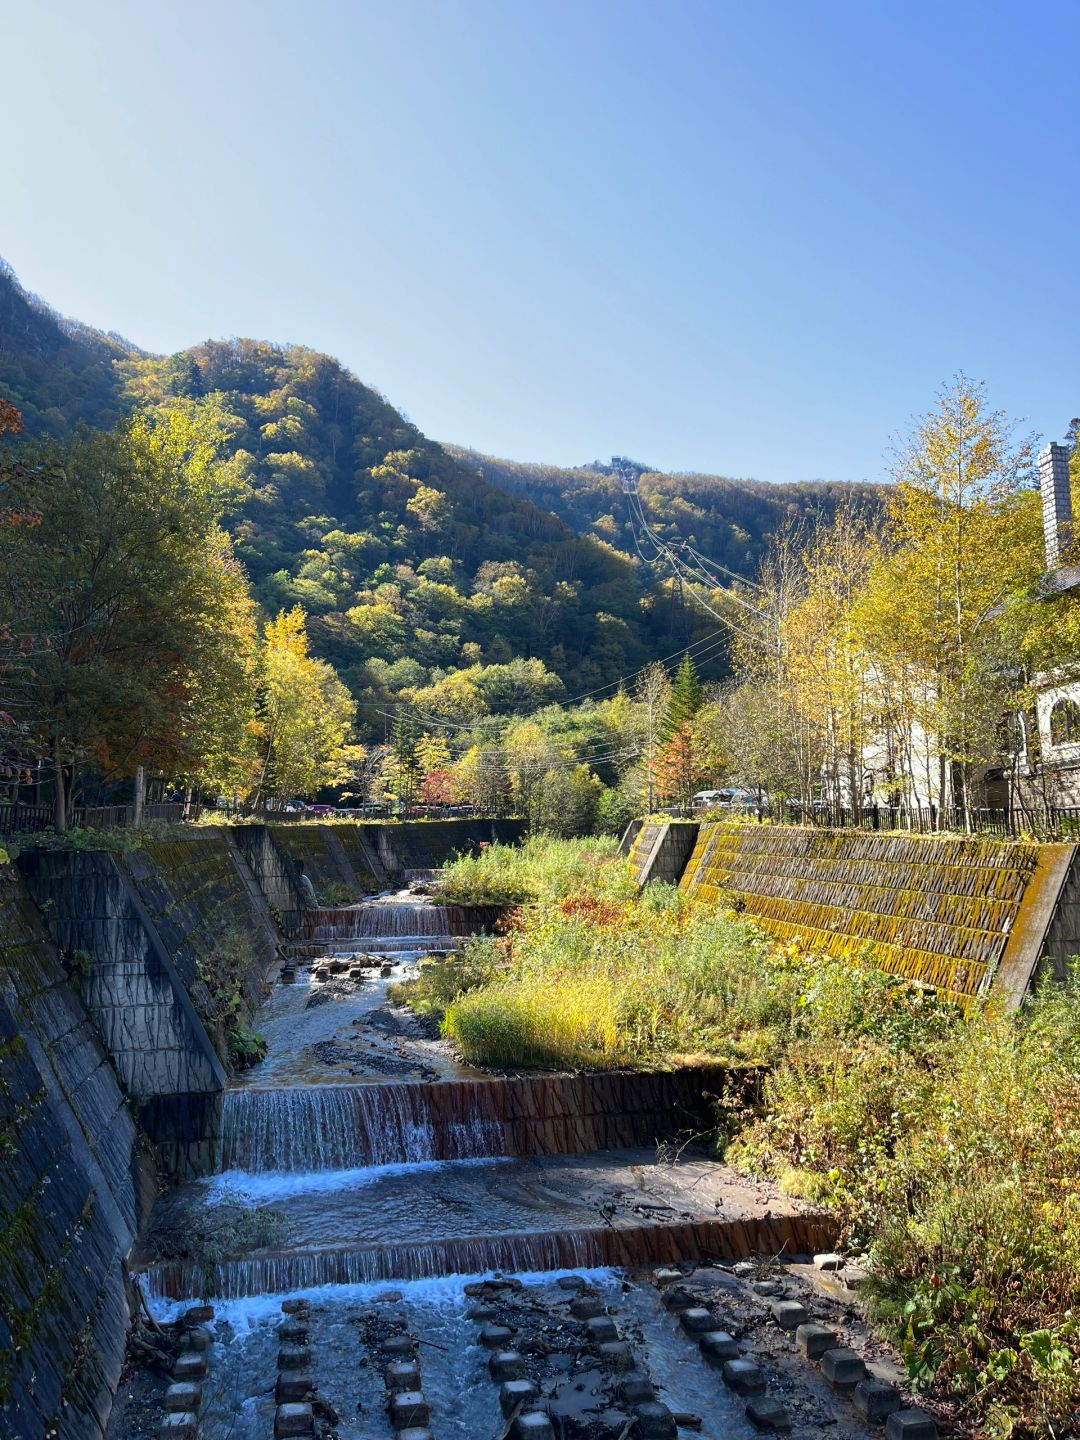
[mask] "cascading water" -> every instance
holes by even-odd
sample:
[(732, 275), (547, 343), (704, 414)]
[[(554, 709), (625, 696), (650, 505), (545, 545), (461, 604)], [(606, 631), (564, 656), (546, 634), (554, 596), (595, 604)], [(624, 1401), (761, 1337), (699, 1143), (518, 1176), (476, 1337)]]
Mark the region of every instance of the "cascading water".
[(227, 1091), (223, 1101), (220, 1169), (253, 1173), (323, 1171), (439, 1160), (495, 1157), (506, 1154), (503, 1125), (495, 1118), (472, 1114), (435, 1113), (429, 1086), (397, 1084), (345, 1086), (293, 1087), (269, 1090), (246, 1089)]
[(420, 903), (381, 902), (377, 901), (339, 909), (323, 909), (311, 912), (305, 921), (304, 939), (329, 942), (370, 938), (397, 939), (450, 935), (456, 933), (452, 907)]

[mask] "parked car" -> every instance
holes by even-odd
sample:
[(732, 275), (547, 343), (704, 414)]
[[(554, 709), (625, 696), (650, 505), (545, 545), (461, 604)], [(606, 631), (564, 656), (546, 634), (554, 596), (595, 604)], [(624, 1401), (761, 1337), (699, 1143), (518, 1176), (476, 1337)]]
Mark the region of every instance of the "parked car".
[(328, 816), (337, 814), (337, 810), (335, 806), (325, 803), (317, 803), (307, 806), (307, 813), (315, 815)]

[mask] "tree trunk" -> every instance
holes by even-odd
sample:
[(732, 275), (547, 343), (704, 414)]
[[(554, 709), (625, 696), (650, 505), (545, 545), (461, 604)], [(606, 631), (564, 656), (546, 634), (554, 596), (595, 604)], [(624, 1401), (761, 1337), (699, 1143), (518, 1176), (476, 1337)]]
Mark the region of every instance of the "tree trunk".
[(134, 785), (133, 824), (137, 829), (143, 822), (146, 798), (146, 775), (144, 766), (140, 765), (136, 771)]
[(53, 751), (54, 769), (54, 828), (57, 834), (64, 834), (67, 829), (67, 812), (64, 771), (61, 756), (60, 744), (58, 738), (54, 743)]

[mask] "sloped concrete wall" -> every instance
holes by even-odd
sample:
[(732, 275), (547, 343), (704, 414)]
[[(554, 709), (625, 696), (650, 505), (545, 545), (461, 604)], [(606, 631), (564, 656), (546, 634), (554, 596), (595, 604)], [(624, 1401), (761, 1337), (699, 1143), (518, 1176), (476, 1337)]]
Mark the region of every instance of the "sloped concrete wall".
[(151, 1182), (133, 1119), (92, 1022), (17, 872), (0, 866), (0, 1435), (29, 1440), (100, 1440), (121, 1370), (129, 1316), (121, 1261), (131, 1248)]
[(679, 886), (710, 899), (736, 898), (747, 916), (778, 938), (800, 940), (827, 953), (843, 956), (867, 953), (879, 967), (929, 983), (963, 1004), (999, 983), (1011, 1004), (1020, 1002), (1057, 916), (1060, 932), (1053, 945), (1068, 950), (1073, 922), (1058, 903), (1060, 875), (1074, 863), (1074, 849), (971, 837), (907, 835), (719, 822), (703, 824)]
[(212, 1163), (220, 1093), (227, 1077), (188, 991), (132, 882), (114, 855), (102, 852), (24, 851), (17, 860), (28, 889), (47, 921), (52, 940), (62, 954), (78, 958), (80, 992), (123, 1089), (137, 1106), (141, 1123), (154, 1142), (165, 1169), (180, 1175), (199, 1173)]

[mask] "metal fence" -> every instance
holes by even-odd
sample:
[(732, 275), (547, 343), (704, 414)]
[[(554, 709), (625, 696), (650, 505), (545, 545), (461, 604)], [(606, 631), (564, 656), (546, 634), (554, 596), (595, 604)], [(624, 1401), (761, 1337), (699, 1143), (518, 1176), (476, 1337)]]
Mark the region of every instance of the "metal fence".
[(1080, 840), (1080, 807), (970, 807), (918, 807), (803, 805), (786, 802), (776, 807), (775, 815), (768, 805), (758, 811), (749, 807), (737, 810), (720, 807), (681, 812), (690, 818), (716, 820), (735, 816), (753, 821), (811, 825), (819, 827), (925, 834), (935, 833), (997, 835), (1007, 838), (1029, 837), (1040, 840)]
[[(39, 833), (54, 827), (55, 819), (53, 807), (17, 804), (0, 805), (0, 835)], [(77, 807), (70, 818), (69, 828), (106, 829), (130, 826), (134, 821), (136, 808), (132, 805)], [(181, 803), (144, 804), (143, 811), (143, 823), (158, 821), (173, 823), (182, 821), (185, 817), (185, 806)]]

